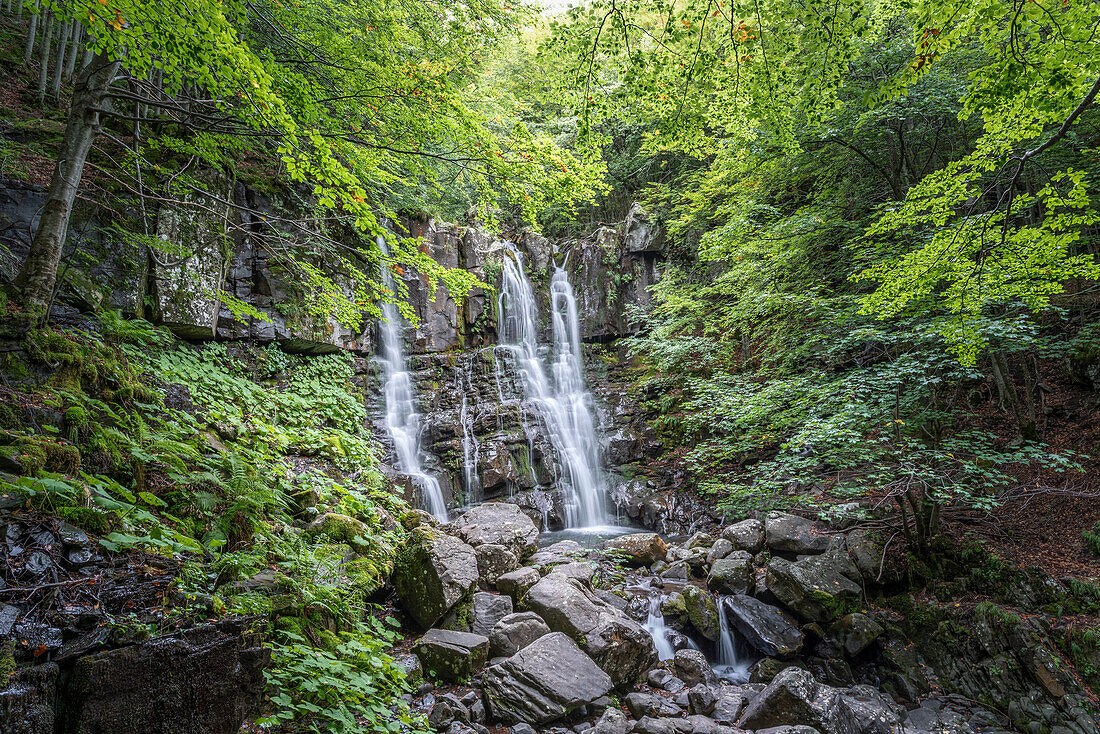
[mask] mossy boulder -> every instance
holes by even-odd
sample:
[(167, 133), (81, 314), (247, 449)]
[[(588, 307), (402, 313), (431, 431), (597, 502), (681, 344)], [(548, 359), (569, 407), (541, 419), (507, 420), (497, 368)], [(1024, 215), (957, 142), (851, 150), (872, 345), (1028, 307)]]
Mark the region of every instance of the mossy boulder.
[(777, 557), (770, 560), (765, 578), (767, 587), (782, 604), (807, 620), (818, 622), (828, 622), (854, 609), (860, 599), (861, 587), (850, 577), (858, 575), (847, 556), (839, 553), (831, 553), (795, 562)]
[(749, 592), (755, 584), (755, 570), (752, 557), (747, 551), (735, 551), (729, 555), (714, 562), (707, 579), (707, 584), (710, 589), (723, 594), (743, 594)]
[(307, 533), (313, 537), (324, 537), (336, 543), (347, 543), (353, 550), (362, 555), (368, 554), (371, 550), (370, 535), (370, 529), (365, 523), (355, 518), (337, 513), (325, 513), (311, 522), (307, 529)]
[(427, 526), (420, 526), (413, 529), (399, 547), (391, 580), (405, 609), (418, 624), (425, 628), (431, 627), (474, 588), (478, 579), (477, 561), (474, 549), (459, 539)]
[(708, 592), (691, 585), (685, 587), (682, 593), (687, 617), (693, 627), (704, 637), (712, 641), (717, 641), (720, 635), (719, 612), (713, 596)]
[(71, 475), (76, 474), (80, 470), (81, 456), (79, 450), (73, 446), (48, 439), (34, 436), (24, 436), (7, 445), (0, 446), (0, 469), (25, 476), (35, 476), (42, 470)]
[(421, 669), (430, 677), (437, 680), (449, 682), (457, 682), (466, 680), (481, 669), (486, 661), (490, 642), (487, 637), (466, 632), (438, 629), (430, 629), (415, 644), (413, 649), (419, 660)]

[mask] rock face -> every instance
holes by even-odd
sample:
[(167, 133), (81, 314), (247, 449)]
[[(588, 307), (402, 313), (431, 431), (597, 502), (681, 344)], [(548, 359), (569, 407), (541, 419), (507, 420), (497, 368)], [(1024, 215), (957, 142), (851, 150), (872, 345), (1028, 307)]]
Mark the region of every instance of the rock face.
[(495, 502), (480, 505), (471, 509), (452, 522), (453, 531), (469, 545), (475, 547), (485, 544), (492, 544), (507, 547), (521, 559), (535, 551), (539, 534), (539, 530), (531, 519), (514, 504)]
[(487, 637), (478, 634), (438, 629), (431, 629), (414, 644), (414, 651), (420, 661), (421, 667), (426, 674), (438, 680), (453, 682), (465, 680), (482, 668), (486, 660), (490, 643)]
[(561, 574), (551, 573), (532, 587), (525, 598), (526, 607), (539, 614), (554, 632), (563, 632), (579, 642), (585, 650), (612, 679), (616, 686), (629, 685), (650, 668), (656, 656), (652, 636), (636, 622), (583, 587), (580, 583)]
[(95, 734), (106, 731), (114, 734), (185, 733), (235, 734), (256, 702), (263, 687), (262, 668), (267, 659), (267, 652), (257, 647), (246, 647), (237, 628), (223, 624), (199, 628), (132, 646), (84, 656), (77, 661), (63, 693), (64, 721), (61, 730), (75, 734)]
[(743, 637), (755, 648), (769, 657), (788, 658), (798, 654), (802, 649), (804, 637), (792, 618), (780, 610), (752, 597), (743, 594), (733, 596), (723, 600), (726, 605), (727, 615), (730, 622)]
[(391, 579), (404, 607), (413, 619), (424, 628), (431, 627), (470, 591), (478, 579), (478, 567), (474, 549), (460, 540), (431, 527), (422, 526), (414, 529), (405, 540), (398, 554), (393, 575)]
[(607, 694), (612, 688), (612, 680), (563, 633), (555, 632), (539, 638), (502, 663), (489, 667), (483, 674), (484, 697), (493, 715), (506, 723), (524, 723), (540, 725), (563, 717), (572, 711)]

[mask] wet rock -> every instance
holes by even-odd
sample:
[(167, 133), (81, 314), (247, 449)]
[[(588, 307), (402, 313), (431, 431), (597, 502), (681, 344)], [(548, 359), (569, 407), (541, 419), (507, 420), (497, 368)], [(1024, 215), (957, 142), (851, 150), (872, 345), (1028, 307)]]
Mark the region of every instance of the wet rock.
[(258, 700), (263, 687), (262, 670), (269, 656), (268, 651), (252, 646), (242, 637), (243, 623), (225, 622), (155, 639), (140, 644), (83, 656), (76, 661), (64, 692), (66, 732), (110, 732), (114, 734), (151, 734), (161, 732), (207, 732), (211, 734), (236, 734)]
[(499, 621), (513, 612), (513, 606), (511, 597), (487, 592), (478, 592), (473, 595), (471, 613), (470, 632), (487, 637)]
[(514, 552), (505, 546), (493, 543), (487, 543), (475, 547), (475, 553), (479, 576), (479, 583), (482, 587), (487, 589), (495, 587), (500, 577), (515, 570), (518, 565), (518, 558)]
[(52, 662), (19, 670), (0, 688), (0, 731), (22, 734), (55, 734), (55, 702), (57, 695), (56, 687), (58, 675), (58, 666)]
[(850, 657), (854, 657), (862, 652), (874, 642), (883, 632), (883, 627), (874, 620), (866, 615), (859, 613), (853, 613), (842, 616), (833, 623), (829, 630), (829, 637), (836, 641), (846, 655)]
[(475, 551), (467, 544), (434, 528), (422, 526), (414, 529), (406, 538), (398, 552), (391, 580), (404, 607), (416, 622), (427, 629), (433, 625), (470, 591), (479, 579)]
[(860, 685), (848, 689), (840, 698), (840, 704), (849, 712), (856, 723), (860, 734), (892, 734), (902, 728), (904, 710), (882, 693), (867, 685)]
[(721, 594), (745, 594), (755, 586), (756, 574), (752, 557), (747, 551), (733, 551), (724, 557), (714, 561), (707, 579), (708, 588)]
[(694, 549), (698, 548), (705, 549), (710, 548), (715, 543), (715, 538), (710, 534), (702, 531), (698, 531), (691, 536), (685, 546), (688, 549)]
[(540, 549), (527, 560), (527, 564), (539, 569), (544, 573), (550, 568), (554, 566), (573, 562), (587, 557), (587, 550), (576, 541), (564, 540)]
[(488, 543), (502, 545), (512, 550), (520, 559), (535, 551), (539, 534), (539, 530), (531, 519), (514, 504), (498, 502), (490, 502), (474, 507), (452, 522), (451, 526), (455, 534), (473, 547)]
[(682, 593), (687, 618), (698, 633), (707, 639), (713, 641), (719, 640), (720, 632), (719, 616), (716, 602), (711, 594), (691, 585), (685, 587)]
[(0, 637), (8, 637), (12, 632), (20, 613), (19, 608), (11, 605), (4, 605), (0, 610)]
[(625, 699), (625, 704), (633, 718), (640, 719), (646, 716), (661, 717), (668, 717), (677, 716), (682, 713), (682, 709), (667, 699), (659, 695), (641, 692), (628, 693)]
[(765, 540), (767, 547), (773, 551), (798, 555), (808, 555), (822, 553), (828, 548), (831, 536), (824, 525), (798, 516), (780, 512), (768, 513), (765, 523)]
[(797, 655), (803, 647), (804, 636), (792, 618), (781, 610), (750, 596), (740, 594), (729, 597), (725, 601), (728, 621), (747, 642), (765, 655), (772, 657), (787, 658)]
[(541, 579), (541, 575), (537, 569), (530, 567), (524, 567), (502, 575), (496, 580), (496, 589), (512, 597), (514, 601), (519, 602), (536, 583)]
[(605, 544), (605, 548), (626, 557), (626, 564), (632, 566), (650, 566), (657, 561), (664, 560), (668, 551), (668, 546), (657, 533), (636, 533), (621, 536), (611, 539)]
[(579, 586), (562, 576), (552, 574), (543, 578), (529, 590), (525, 602), (528, 608), (540, 615), (552, 630), (565, 633), (576, 639), (584, 637), (599, 623), (602, 603), (598, 602), (584, 592)]
[(722, 531), (720, 537), (730, 542), (734, 550), (740, 550), (755, 554), (763, 547), (765, 539), (765, 530), (764, 523), (755, 519), (747, 519), (726, 527)]
[(551, 633), (550, 629), (538, 614), (531, 612), (522, 612), (507, 615), (496, 623), (489, 634), (490, 646), (490, 654), (494, 657), (504, 656), (509, 657), (541, 637)]
[(612, 680), (564, 633), (556, 632), (539, 638), (502, 663), (490, 667), (483, 673), (483, 698), (495, 718), (509, 724), (521, 722), (540, 725), (559, 719), (571, 712), (607, 694), (612, 688)]
[(413, 649), (419, 660), (423, 671), (432, 678), (443, 681), (454, 682), (465, 680), (482, 668), (487, 657), (489, 645), (489, 639), (483, 635), (440, 629), (430, 629), (415, 644)]
[(705, 656), (701, 651), (693, 649), (677, 650), (673, 659), (673, 666), (677, 677), (684, 681), (687, 686), (691, 687), (701, 683), (711, 686), (717, 684), (717, 678)]

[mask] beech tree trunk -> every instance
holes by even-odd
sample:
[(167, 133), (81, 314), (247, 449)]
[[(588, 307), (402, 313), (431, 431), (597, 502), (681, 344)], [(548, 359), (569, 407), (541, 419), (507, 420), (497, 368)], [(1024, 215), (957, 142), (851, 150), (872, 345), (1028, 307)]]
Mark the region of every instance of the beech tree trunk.
[(28, 306), (45, 307), (52, 297), (72, 209), (88, 154), (102, 125), (102, 116), (110, 111), (109, 88), (121, 65), (101, 53), (80, 73), (74, 91), (71, 109), (57, 166), (54, 171), (41, 217), (28, 255), (14, 283)]

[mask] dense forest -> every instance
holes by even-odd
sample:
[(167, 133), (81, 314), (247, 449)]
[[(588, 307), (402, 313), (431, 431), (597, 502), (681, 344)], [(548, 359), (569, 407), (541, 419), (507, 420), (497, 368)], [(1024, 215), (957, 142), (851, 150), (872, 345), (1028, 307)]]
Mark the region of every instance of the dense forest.
[(467, 0), (0, 0), (0, 681), (0, 733), (39, 734), (367, 731), (856, 734), (1097, 734), (1100, 729), (1100, 5), (1082, 0), (693, 0), (588, 0), (576, 5)]

